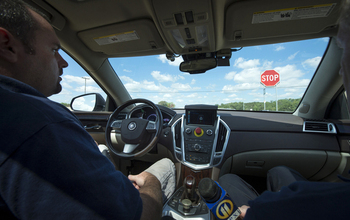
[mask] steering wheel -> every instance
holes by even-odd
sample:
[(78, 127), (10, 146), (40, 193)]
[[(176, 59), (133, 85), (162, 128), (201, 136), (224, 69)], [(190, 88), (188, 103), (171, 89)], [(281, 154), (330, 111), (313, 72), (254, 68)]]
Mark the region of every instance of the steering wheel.
[[(120, 157), (125, 158), (141, 157), (150, 151), (158, 141), (161, 133), (163, 122), (163, 118), (161, 112), (157, 106), (152, 102), (148, 100), (144, 99), (133, 99), (126, 102), (117, 108), (111, 115), (107, 123), (105, 135), (107, 146), (113, 153)], [(157, 117), (155, 122), (140, 118), (118, 119), (118, 115), (122, 112), (122, 110), (131, 105), (136, 103), (143, 103), (148, 105), (153, 108)], [(122, 152), (114, 147), (111, 141), (112, 130), (120, 134), (122, 139), (125, 144)], [(154, 134), (153, 138), (149, 141), (150, 137)]]

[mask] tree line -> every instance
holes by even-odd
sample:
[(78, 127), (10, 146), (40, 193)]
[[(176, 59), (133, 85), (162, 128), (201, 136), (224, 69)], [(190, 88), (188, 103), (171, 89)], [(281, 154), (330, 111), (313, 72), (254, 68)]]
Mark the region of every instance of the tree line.
[[(219, 109), (232, 109), (237, 110), (256, 111), (264, 111), (264, 103), (262, 102), (246, 102), (248, 103), (240, 102), (230, 102), (232, 103), (227, 103), (215, 104), (217, 105)], [(301, 99), (302, 98), (294, 99), (288, 98), (290, 99), (282, 99), (278, 100), (278, 111), (292, 112), (296, 109)], [(265, 110), (268, 111), (276, 111), (276, 101), (268, 101), (270, 102), (266, 102)], [(157, 104), (170, 108), (174, 108), (175, 104), (171, 102), (161, 101)]]
[[(258, 111), (264, 111), (264, 102), (250, 102), (246, 103), (240, 102), (232, 102), (230, 103), (223, 103), (219, 105), (217, 104), (219, 108), (223, 108), (239, 110)], [(296, 109), (300, 102), (301, 98), (296, 99), (292, 99), (290, 98), (288, 99), (282, 99), (278, 100), (278, 111), (281, 111), (292, 112)], [(270, 102), (266, 102), (266, 111), (276, 111), (276, 101), (268, 101)]]

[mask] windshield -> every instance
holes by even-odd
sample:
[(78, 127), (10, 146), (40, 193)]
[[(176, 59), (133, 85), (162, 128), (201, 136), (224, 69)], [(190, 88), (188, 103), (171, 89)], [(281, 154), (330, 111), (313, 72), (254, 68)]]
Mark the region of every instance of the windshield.
[[(158, 104), (173, 108), (182, 108), (186, 105), (193, 104), (204, 104), (217, 105), (221, 109), (253, 111), (271, 111), (294, 112), (311, 80), (328, 44), (329, 38), (321, 38), (309, 40), (260, 46), (246, 47), (237, 52), (233, 52), (230, 61), (230, 66), (220, 66), (201, 74), (190, 74), (179, 71), (179, 65), (183, 61), (181, 57), (176, 58), (174, 62), (167, 60), (165, 55), (119, 58), (110, 58), (109, 61), (130, 94), (132, 98), (143, 98), (148, 99)], [(64, 70), (61, 93), (52, 96), (49, 98), (68, 106), (73, 97), (86, 93), (98, 92), (106, 99), (106, 94), (76, 62), (61, 50), (62, 57), (70, 64)], [(276, 86), (265, 87), (262, 83), (263, 78), (267, 85), (277, 79)], [(275, 74), (264, 76), (264, 71), (274, 71), (279, 74), (276, 79)]]
[[(179, 64), (183, 61), (181, 57), (177, 58), (172, 62), (166, 59), (165, 55), (129, 58), (114, 58), (108, 59), (118, 75), (133, 98), (145, 98), (162, 105), (173, 108), (182, 108), (188, 104), (204, 104), (217, 105), (222, 109), (246, 110), (251, 111), (278, 111), (293, 112), (298, 105), (323, 55), (328, 44), (329, 38), (309, 40), (270, 45), (247, 47), (233, 53), (230, 62), (230, 66), (220, 66), (203, 74), (191, 74), (180, 72)], [(272, 75), (266, 70), (275, 70)]]

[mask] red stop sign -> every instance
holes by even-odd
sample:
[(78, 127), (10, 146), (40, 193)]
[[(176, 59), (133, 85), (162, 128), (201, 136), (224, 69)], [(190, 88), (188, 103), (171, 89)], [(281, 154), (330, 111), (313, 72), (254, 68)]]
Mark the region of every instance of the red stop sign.
[(274, 86), (278, 84), (280, 80), (280, 75), (274, 70), (266, 70), (265, 72), (261, 74), (261, 82), (264, 86), (268, 87), (270, 86)]

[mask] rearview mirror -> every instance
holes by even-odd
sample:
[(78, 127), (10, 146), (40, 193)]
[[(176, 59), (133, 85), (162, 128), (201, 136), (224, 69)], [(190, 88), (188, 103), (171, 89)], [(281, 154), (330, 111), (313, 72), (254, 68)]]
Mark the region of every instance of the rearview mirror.
[(204, 58), (206, 59), (201, 59), (183, 62), (180, 65), (180, 71), (185, 72), (189, 72), (190, 74), (194, 74), (203, 73), (210, 69), (217, 67), (217, 62), (216, 58)]
[(81, 95), (73, 98), (70, 104), (71, 109), (77, 111), (101, 111), (105, 110), (105, 105), (106, 103), (104, 99), (100, 94), (96, 93), (89, 93), (87, 94)]

